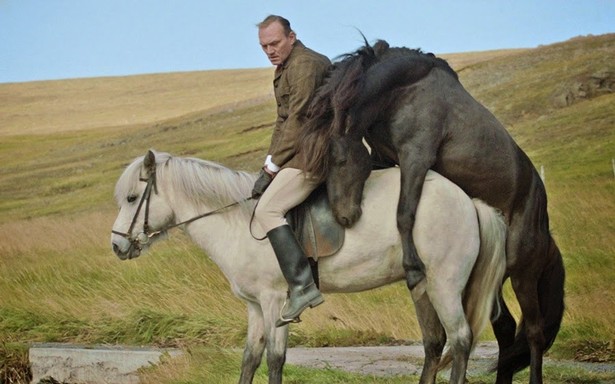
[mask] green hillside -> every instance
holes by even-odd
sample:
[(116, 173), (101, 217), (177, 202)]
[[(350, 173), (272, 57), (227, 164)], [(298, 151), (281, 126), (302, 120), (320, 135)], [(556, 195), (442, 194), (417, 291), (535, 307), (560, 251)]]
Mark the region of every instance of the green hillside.
[[(230, 293), (227, 282), (202, 251), (191, 245), (180, 231), (173, 232), (170, 239), (136, 260), (121, 263), (110, 250), (109, 237), (116, 210), (113, 200), (113, 186), (125, 166), (150, 148), (178, 155), (214, 160), (234, 168), (256, 171), (262, 162), (268, 145), (275, 114), (270, 88), (270, 69), (189, 73), (106, 79), (114, 85), (105, 91), (105, 79), (14, 84), (0, 84), (0, 100), (14, 100), (0, 107), (0, 348), (0, 361), (31, 342), (41, 341), (170, 345), (191, 348), (205, 344), (223, 347), (242, 347), (246, 328), (244, 305)], [(567, 270), (566, 309), (563, 326), (551, 352), (552, 356), (614, 360), (615, 354), (615, 177), (612, 161), (615, 156), (615, 34), (576, 38), (559, 44), (496, 54), (451, 55), (451, 61), (466, 88), (504, 123), (538, 169), (544, 169), (552, 231), (562, 252)], [(292, 330), (291, 342), (307, 345), (354, 345), (383, 343), (421, 338), (411, 303), (403, 283), (356, 295), (331, 295), (320, 309), (304, 314), (304, 322)], [(207, 93), (193, 87), (181, 92), (196, 77)], [(109, 100), (118, 95), (130, 95), (131, 104)], [(64, 118), (74, 129), (61, 128)], [(215, 95), (230, 83), (222, 98)], [(46, 124), (45, 110), (54, 115)], [(74, 112), (77, 100), (87, 100)], [(126, 114), (141, 117), (132, 121)], [(65, 94), (62, 89), (79, 89)], [(174, 106), (165, 112), (167, 102)]]

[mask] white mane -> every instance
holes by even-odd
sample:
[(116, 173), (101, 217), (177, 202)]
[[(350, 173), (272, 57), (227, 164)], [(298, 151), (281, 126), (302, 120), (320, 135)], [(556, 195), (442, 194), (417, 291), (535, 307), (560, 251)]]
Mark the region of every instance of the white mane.
[[(172, 185), (175, 191), (196, 205), (206, 205), (211, 208), (221, 207), (236, 202), (241, 202), (251, 195), (251, 190), (255, 180), (255, 175), (251, 173), (229, 169), (216, 162), (193, 158), (174, 157), (167, 153), (156, 152), (156, 175), (158, 186), (163, 183)], [(120, 204), (128, 196), (136, 192), (139, 181), (140, 173), (144, 157), (139, 157), (128, 166), (118, 181), (115, 191), (116, 201)], [(248, 211), (251, 204), (242, 204)]]

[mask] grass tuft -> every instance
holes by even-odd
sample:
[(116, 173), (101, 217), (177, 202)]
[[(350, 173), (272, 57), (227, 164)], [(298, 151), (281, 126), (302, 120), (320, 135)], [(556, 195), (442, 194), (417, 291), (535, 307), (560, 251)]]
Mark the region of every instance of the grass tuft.
[(32, 374), (28, 359), (28, 352), (24, 345), (20, 344), (9, 344), (5, 342), (0, 342), (0, 383), (5, 384), (28, 384), (32, 379)]

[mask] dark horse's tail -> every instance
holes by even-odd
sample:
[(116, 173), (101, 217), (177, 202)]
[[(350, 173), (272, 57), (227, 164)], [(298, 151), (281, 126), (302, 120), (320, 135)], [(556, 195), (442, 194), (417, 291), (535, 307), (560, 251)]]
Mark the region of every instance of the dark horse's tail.
[[(565, 273), (563, 261), (561, 254), (552, 237), (549, 237), (549, 243), (548, 256), (550, 261), (541, 275), (538, 284), (538, 294), (540, 303), (540, 307), (544, 320), (544, 325), (543, 332), (545, 340), (545, 348), (543, 354), (551, 347), (560, 328), (564, 311), (564, 287)], [(497, 368), (507, 371), (517, 372), (529, 366), (530, 364), (530, 350), (527, 338), (526, 330), (526, 326), (523, 320), (522, 320), (513, 345), (501, 353), (498, 361)]]

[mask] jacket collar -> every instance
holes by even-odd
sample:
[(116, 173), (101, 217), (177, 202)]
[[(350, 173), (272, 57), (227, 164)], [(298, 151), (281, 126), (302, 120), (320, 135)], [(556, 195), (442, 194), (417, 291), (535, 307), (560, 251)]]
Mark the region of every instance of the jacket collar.
[(296, 54), (297, 48), (302, 49), (306, 48), (305, 47), (304, 45), (300, 40), (296, 40), (291, 51), (291, 52), (285, 62), (281, 64), (276, 67), (276, 73), (282, 72), (288, 65), (293, 59), (293, 57), (297, 55)]

